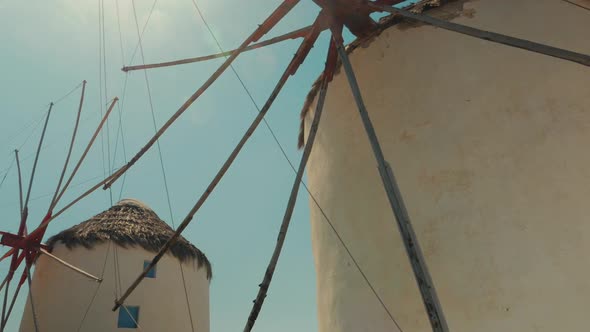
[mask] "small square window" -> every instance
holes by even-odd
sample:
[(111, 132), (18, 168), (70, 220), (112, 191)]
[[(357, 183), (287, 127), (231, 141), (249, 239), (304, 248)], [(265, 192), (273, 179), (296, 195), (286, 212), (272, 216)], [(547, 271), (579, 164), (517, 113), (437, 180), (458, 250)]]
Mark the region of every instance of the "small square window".
[(139, 306), (123, 306), (119, 308), (118, 324), (118, 328), (134, 328), (134, 329), (138, 327), (138, 322)]
[[(146, 275), (147, 278), (156, 278), (156, 266), (154, 266)], [(150, 265), (151, 261), (146, 260), (145, 262), (144, 260), (143, 270), (145, 271), (146, 268)]]

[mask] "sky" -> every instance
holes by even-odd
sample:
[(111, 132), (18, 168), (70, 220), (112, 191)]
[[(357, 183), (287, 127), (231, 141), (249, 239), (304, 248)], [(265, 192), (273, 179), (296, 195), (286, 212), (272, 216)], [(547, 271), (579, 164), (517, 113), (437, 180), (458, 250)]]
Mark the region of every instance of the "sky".
[[(7, 170), (13, 161), (13, 149), (19, 148), (25, 184), (29, 176), (47, 104), (64, 96), (85, 79), (88, 83), (78, 138), (72, 160), (76, 161), (100, 119), (101, 105), (116, 96), (120, 97), (122, 129), (125, 145), (119, 137), (118, 107), (102, 140), (98, 140), (58, 207), (62, 206), (100, 180), (109, 168), (121, 166), (145, 144), (155, 131), (143, 72), (122, 73), (123, 64), (141, 64), (140, 52), (131, 59), (138, 40), (131, 0), (118, 0), (119, 20), (116, 0), (104, 0), (106, 84), (106, 97), (100, 98), (99, 1), (56, 0), (40, 1), (0, 0), (0, 108), (0, 181), (6, 173), (6, 179), (0, 187), (1, 230), (16, 232), (19, 220), (17, 175), (14, 167)], [(211, 283), (211, 331), (235, 331), (243, 328), (272, 252), (295, 175), (267, 129), (261, 124), (224, 178), (183, 234), (206, 254), (213, 265), (214, 278)], [(172, 206), (174, 220), (178, 225), (202, 193), (255, 116), (257, 111), (233, 74), (229, 70), (175, 122), (160, 140)], [(311, 250), (308, 199), (303, 189), (299, 196), (285, 245), (265, 304), (257, 322), (256, 331), (317, 331), (314, 264)], [(142, 39), (146, 63), (157, 62), (217, 53), (217, 48), (190, 0), (157, 1)], [(78, 88), (54, 106), (31, 194), (29, 228), (39, 223), (46, 210), (61, 170), (74, 124), (80, 92)], [(297, 166), (301, 153), (296, 147), (300, 110), (310, 86), (322, 70), (329, 36), (324, 32), (299, 71), (286, 85), (266, 117), (291, 161)], [(233, 0), (199, 0), (198, 4), (224, 50), (235, 48), (279, 5), (279, 0), (251, 0), (246, 3)], [(223, 61), (217, 60), (148, 71), (155, 118), (159, 128)], [(301, 40), (289, 41), (243, 54), (233, 64), (259, 106), (263, 105)], [(143, 201), (165, 220), (171, 223), (157, 149), (153, 147), (128, 173), (123, 184), (122, 179), (113, 186), (113, 199), (134, 198)], [(99, 190), (56, 219), (48, 229), (49, 236), (89, 218), (111, 206), (108, 192)], [(302, 2), (266, 36), (271, 37), (311, 24), (319, 10), (311, 0)], [(27, 292), (22, 292), (7, 327), (10, 332), (18, 329)], [(145, 25), (153, 0), (135, 0), (139, 28)], [(8, 264), (0, 262), (0, 276), (6, 276)], [(127, 78), (126, 93), (122, 99), (124, 83)], [(103, 149), (111, 154), (103, 159)]]

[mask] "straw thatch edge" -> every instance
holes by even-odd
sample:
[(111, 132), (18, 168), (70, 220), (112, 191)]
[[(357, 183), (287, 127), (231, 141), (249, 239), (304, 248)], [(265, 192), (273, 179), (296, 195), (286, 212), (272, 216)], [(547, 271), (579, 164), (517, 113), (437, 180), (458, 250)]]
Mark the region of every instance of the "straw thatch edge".
[[(133, 247), (140, 247), (149, 252), (157, 253), (170, 238), (174, 234), (174, 230), (166, 223), (159, 218), (157, 214), (147, 207), (125, 200), (90, 219), (57, 234), (48, 239), (47, 244), (51, 252), (57, 243), (63, 243), (69, 250), (80, 246), (90, 250), (97, 245), (111, 241), (119, 246), (124, 248)], [(182, 262), (196, 261), (198, 268), (206, 268), (208, 281), (212, 279), (212, 269), (211, 264), (204, 253), (184, 238), (180, 236), (175, 244), (170, 248), (169, 253)]]

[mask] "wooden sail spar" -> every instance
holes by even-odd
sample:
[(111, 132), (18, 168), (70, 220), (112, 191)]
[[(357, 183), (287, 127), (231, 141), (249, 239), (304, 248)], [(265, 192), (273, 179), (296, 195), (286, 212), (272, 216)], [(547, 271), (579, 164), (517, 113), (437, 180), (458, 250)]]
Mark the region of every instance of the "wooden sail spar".
[(329, 46), (324, 73), (326, 73), (322, 79), (319, 97), (310, 132), (301, 159), (289, 198), (287, 207), (280, 229), (276, 245), (266, 271), (262, 282), (259, 286), (259, 290), (248, 318), (244, 330), (247, 332), (251, 331), (261, 310), (273, 277), (287, 233), (290, 223), (305, 169), (311, 153), (321, 118), (328, 85), (328, 83), (332, 80), (337, 60), (337, 56), (334, 42), (330, 42)]
[[(165, 67), (200, 62), (225, 57), (230, 55), (238, 49), (227, 51), (210, 55), (203, 56), (184, 59), (165, 62), (141, 65), (136, 65), (126, 66), (121, 69), (125, 72), (131, 71), (148, 69)], [(312, 28), (312, 26), (308, 26), (258, 43), (256, 43), (244, 48), (242, 52), (249, 51), (268, 46), (288, 40), (301, 38), (305, 37)]]
[[(27, 231), (28, 209), (28, 204), (30, 200), (30, 195), (34, 182), (34, 177), (37, 167), (51, 113), (54, 103), (50, 103), (50, 107), (47, 113), (41, 136), (37, 148), (26, 195), (23, 195), (23, 190), (20, 160), (18, 156), (18, 150), (14, 150), (18, 173), (20, 212), (21, 218), (17, 233), (1, 232), (0, 244), (13, 247), (1, 257), (0, 261), (10, 257), (11, 259), (8, 273), (1, 284), (0, 289), (4, 288), (4, 295), (0, 331), (3, 331), (9, 318), (18, 295), (23, 284), (28, 281), (30, 289), (30, 268), (39, 254), (44, 253), (61, 264), (76, 272), (95, 280), (101, 280), (82, 270), (47, 252), (45, 245), (41, 243), (47, 227), (50, 221), (73, 205), (70, 203), (53, 216), (53, 210), (59, 202), (79, 169), (113, 109), (118, 99), (114, 98), (77, 163), (63, 187), (62, 186), (75, 142), (84, 101), (86, 81), (82, 81), (82, 88), (75, 125), (70, 142), (67, 155), (55, 190), (44, 218), (40, 226), (30, 233)], [(9, 287), (15, 273), (24, 260), (25, 267), (18, 282), (17, 288), (8, 306), (8, 299)]]

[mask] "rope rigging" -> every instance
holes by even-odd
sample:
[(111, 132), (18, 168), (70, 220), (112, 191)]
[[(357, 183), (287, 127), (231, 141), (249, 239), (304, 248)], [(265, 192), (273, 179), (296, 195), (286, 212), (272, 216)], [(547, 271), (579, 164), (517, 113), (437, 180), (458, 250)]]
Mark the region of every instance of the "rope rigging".
[(342, 24), (333, 24), (331, 28), (332, 38), (335, 42), (339, 57), (355, 101), (375, 158), (385, 191), (393, 213), (410, 263), (433, 331), (438, 332), (445, 332), (449, 330), (438, 296), (420, 247), (419, 242), (413, 230), (408, 213), (405, 207), (402, 196), (395, 180), (392, 170), (383, 153), (376, 133), (362, 97), (353, 68), (343, 45), (342, 30)]
[(114, 107), (118, 100), (116, 96), (112, 101), (111, 104), (102, 118), (90, 141), (89, 141), (78, 162), (75, 166), (71, 174), (63, 188), (55, 201), (59, 201), (64, 194), (68, 187), (84, 161), (86, 157), (97, 137), (99, 133), (102, 133), (102, 129), (104, 125), (111, 113)]
[[(104, 0), (98, 0), (99, 42), (99, 97), (101, 116), (103, 113), (104, 104), (108, 104), (107, 97), (108, 99), (106, 61), (107, 57), (106, 52), (106, 39), (104, 15)], [(101, 148), (102, 154), (103, 174), (105, 178), (110, 170), (111, 164), (110, 141), (110, 124), (107, 117), (106, 126), (106, 136), (104, 131), (101, 131)], [(109, 189), (108, 193), (110, 205), (113, 205), (112, 189)]]
[[(9, 275), (5, 279), (3, 283), (6, 282), (6, 286), (2, 310), (2, 318), (0, 326), (0, 331), (4, 331), (4, 328), (14, 304), (14, 301), (11, 302), (11, 306), (9, 310), (7, 316), (6, 308), (10, 283), (12, 276), (9, 270)], [(19, 158), (18, 155), (18, 150), (14, 150), (15, 156), (14, 160), (16, 161), (18, 177), (18, 182), (19, 204), (19, 210), (22, 221), (23, 218), (23, 197), (22, 176)], [(13, 299), (16, 299), (17, 295), (20, 290), (21, 282), (19, 285)]]
[[(126, 291), (121, 298), (116, 301), (113, 310), (118, 308), (145, 277), (148, 271), (153, 268), (168, 250), (178, 239), (183, 230), (187, 227), (194, 215), (204, 203), (212, 192), (231, 165), (249, 138), (260, 123), (289, 77), (292, 75), (291, 68), (306, 55), (311, 47), (304, 41), (290, 64), (286, 69), (264, 106), (223, 165), (200, 198), (193, 207), (178, 228), (174, 234), (166, 243), (143, 272)], [(293, 8), (296, 2), (287, 0), (264, 22), (268, 23), (260, 25), (250, 37), (241, 45), (240, 50), (245, 47), (256, 38), (260, 38), (274, 26), (289, 10)], [(238, 55), (234, 53), (207, 82), (211, 82), (216, 75), (218, 76), (223, 69), (229, 66), (230, 59), (233, 60)], [(202, 88), (196, 92), (202, 91)]]
[(7, 176), (14, 165), (14, 159), (11, 159), (11, 161), (9, 167), (6, 168), (6, 171), (2, 178), (2, 180), (0, 180), (0, 189), (1, 189), (7, 177)]
[[(298, 66), (298, 62), (296, 61), (295, 61), (291, 63), (288, 68), (287, 73), (292, 73), (288, 70), (292, 70), (291, 68)], [(125, 296), (126, 298), (127, 293), (125, 294), (117, 304), (121, 304), (124, 300)], [(134, 283), (130, 289), (133, 289), (139, 282), (136, 281), (136, 283)], [(152, 261), (154, 265), (158, 258), (158, 256), (156, 256), (156, 258)], [(386, 307), (384, 307), (390, 316), (391, 317), (392, 317), (390, 312), (388, 311)], [(356, 267), (360, 269), (360, 268), (357, 263)], [(298, 183), (302, 182), (300, 178), (298, 182)], [(310, 45), (306, 45), (306, 47), (311, 47)], [(263, 108), (263, 113), (265, 113), (267, 109), (265, 111)], [(149, 270), (151, 268), (149, 267), (145, 270)], [(235, 73), (238, 77), (239, 79), (239, 75), (236, 74), (238, 73)], [(316, 203), (317, 205), (317, 202), (314, 198), (314, 200)], [(375, 288), (371, 287), (373, 291), (375, 290), (373, 289)], [(247, 87), (246, 89), (244, 85), (244, 87), (247, 92)], [(365, 281), (366, 279), (368, 283), (368, 281), (365, 276)], [(394, 322), (395, 324), (395, 320), (392, 319)], [(319, 32), (315, 32), (318, 34), (319, 34)], [(382, 305), (384, 305), (382, 302), (381, 300)], [(317, 38), (317, 34), (315, 37)], [(142, 278), (140, 275), (140, 279)], [(319, 30), (318, 28), (317, 30)], [(280, 144), (279, 145), (280, 147)], [(209, 193), (209, 190), (208, 191)], [(362, 274), (362, 271), (361, 272)]]
[[(171, 125), (219, 76), (231, 63), (237, 56), (241, 52), (252, 42), (257, 40), (269, 31), (271, 27), (287, 13), (298, 1), (286, 1), (261, 26), (239, 47), (205, 83), (202, 87), (193, 94), (180, 108), (161, 128), (156, 134), (125, 166), (103, 181), (105, 189), (110, 187), (118, 178), (137, 162), (158, 139)], [(236, 148), (228, 160), (224, 165), (207, 190), (185, 219), (175, 234), (163, 248), (165, 252), (172, 243), (175, 242), (179, 235), (189, 223), (195, 213), (203, 203), (210, 191), (214, 188), (233, 160), (243, 144), (244, 138)], [(124, 299), (133, 288), (135, 288), (140, 281), (145, 275), (145, 270), (122, 298)], [(152, 267), (163, 254), (161, 251), (155, 258), (156, 262), (152, 262)], [(251, 125), (256, 129), (258, 119)], [(117, 301), (114, 310), (121, 304)], [(249, 134), (247, 132), (245, 136), (246, 140)], [(95, 187), (90, 190), (95, 190)]]
[[(272, 128), (266, 118), (263, 118), (263, 122), (276, 144), (284, 158), (296, 176), (297, 171), (293, 163), (290, 159), (286, 151)], [(221, 53), (217, 53), (220, 55), (227, 58), (226, 54), (230, 54), (234, 51), (225, 52), (210, 26), (206, 20), (196, 1), (197, 0), (191, 0), (199, 16), (203, 22), (214, 41)], [(230, 68), (237, 79), (258, 113), (260, 113), (261, 109), (243, 80), (235, 69), (233, 65), (230, 65)], [(296, 30), (298, 36), (305, 37), (313, 29), (313, 24), (303, 29)], [(266, 42), (260, 42), (262, 43), (254, 44), (244, 49), (245, 50), (249, 50), (254, 46), (262, 44)], [(281, 39), (280, 41), (287, 40), (285, 39)], [(266, 44), (270, 46), (270, 43)], [(276, 37), (281, 38), (282, 36)]]
[[(113, 163), (110, 169), (110, 175), (115, 171), (114, 164), (116, 157), (120, 134), (123, 153), (124, 162), (127, 163), (127, 158), (125, 144), (122, 116), (127, 88), (128, 76), (126, 73), (121, 96), (121, 103), (117, 103), (118, 109), (118, 126), (114, 152)], [(117, 298), (121, 289), (121, 279), (118, 255), (118, 249), (116, 244), (113, 244), (113, 254), (114, 290), (114, 298)], [(119, 42), (122, 66), (125, 64), (125, 58), (124, 54), (122, 33), (120, 21), (119, 7), (118, 0), (116, 0), (116, 13), (119, 38)], [(121, 200), (127, 174), (124, 175), (119, 192), (118, 201)], [(156, 0), (146, 21), (146, 27), (154, 8)], [(135, 322), (135, 323), (141, 331), (140, 325)], [(129, 316), (133, 319), (132, 315)]]
[[(81, 321), (78, 327), (77, 332), (80, 332), (83, 326), (87, 316), (90, 311), (95, 300), (101, 287), (102, 283), (98, 283), (87, 307), (86, 308)], [(103, 279), (104, 277), (105, 272), (109, 255), (111, 246), (112, 246), (112, 241), (109, 241), (107, 247), (105, 258), (101, 272), (100, 279)]]
[[(72, 184), (68, 187), (71, 189), (80, 187), (90, 182), (103, 177), (102, 173), (98, 175), (86, 178), (78, 182)], [(29, 205), (31, 206), (33, 202), (40, 200), (44, 198), (52, 196), (54, 194), (54, 190), (50, 192), (46, 192), (46, 193), (31, 197), (29, 201)], [(13, 206), (13, 202), (8, 204), (4, 204), (0, 205), (0, 207), (6, 207)], [(114, 167), (113, 170), (117, 170), (121, 167)]]
[[(164, 162), (160, 142), (158, 139), (156, 142), (160, 165), (166, 196), (169, 214), (172, 225), (175, 229), (175, 224), (172, 206)], [(187, 289), (183, 265), (182, 262), (178, 261), (185, 298), (187, 306), (191, 329), (191, 331), (195, 331), (191, 307)], [(154, 132), (157, 133), (157, 126), (151, 91), (147, 71), (143, 70), (150, 109)], [(145, 58), (143, 46), (142, 37), (140, 33), (135, 4), (135, 0), (131, 0), (137, 34), (140, 53), (142, 63), (145, 63)]]
[[(71, 154), (77, 131), (84, 98), (84, 88), (83, 88), (73, 133), (68, 152), (59, 180), (49, 206), (46, 218), (39, 228), (27, 235), (26, 225), (26, 221), (28, 214), (28, 204), (30, 201), (30, 196), (40, 152), (41, 152), (53, 103), (50, 106), (50, 110), (48, 111), (35, 158), (26, 196), (23, 203), (23, 194), (20, 167), (18, 156), (18, 151), (16, 151), (15, 159), (18, 167), (21, 219), (21, 224), (19, 228), (19, 235), (22, 234), (26, 239), (31, 238), (40, 242), (45, 231), (45, 227), (48, 222), (54, 208), (67, 189), (97, 136), (105, 121), (112, 110), (116, 100), (113, 101), (94, 135), (83, 154), (63, 188), (61, 186)], [(99, 281), (102, 279), (93, 276), (48, 253), (41, 244), (41, 248), (36, 249), (25, 248), (20, 255), (18, 249), (12, 248), (4, 257), (12, 256), (11, 269), (5, 281), (6, 287), (3, 304), (2, 330), (7, 322), (23, 282), (27, 281), (29, 285), (29, 300), (31, 304), (31, 309), (36, 330), (38, 330), (38, 324), (34, 306), (34, 301), (31, 291), (31, 282), (30, 269), (35, 256), (42, 253), (71, 269), (86, 276)], [(7, 313), (6, 313), (9, 283), (16, 268), (23, 258), (26, 258), (26, 267), (24, 271)], [(3, 244), (5, 244), (5, 237), (10, 234), (3, 232)]]
[[(114, 152), (113, 153), (113, 162), (110, 166), (110, 174), (112, 174), (115, 170), (114, 166), (117, 154), (119, 143), (119, 137), (121, 138), (121, 142), (124, 162), (127, 163), (127, 156), (125, 144), (124, 128), (123, 126), (122, 115), (125, 103), (126, 97), (128, 79), (128, 75), (126, 73), (121, 96), (121, 102), (117, 104), (118, 112), (118, 128), (116, 132)], [(116, 15), (119, 38), (120, 53), (121, 57), (121, 62), (124, 67), (125, 64), (125, 57), (124, 53), (122, 31), (121, 26), (118, 0), (115, 0)], [(121, 200), (127, 174), (124, 174), (122, 182), (119, 190), (118, 201)], [(155, 2), (146, 21), (146, 27), (155, 5)]]
[[(20, 144), (16, 149), (20, 151), (23, 147), (30, 139), (36, 132), (36, 131), (40, 126), (44, 117), (47, 115), (47, 110), (43, 113), (43, 117), (38, 120), (37, 124), (33, 130), (29, 134), (23, 143)], [(46, 142), (41, 149), (42, 152), (48, 151), (57, 145), (62, 144), (62, 140), (57, 139)], [(98, 109), (96, 111), (88, 113), (84, 118), (82, 118), (80, 122), (84, 122), (92, 117), (98, 113)], [(36, 155), (34, 151), (24, 156), (21, 160), (22, 162), (30, 160)], [(54, 109), (56, 104), (54, 102)], [(7, 170), (8, 168), (4, 169)]]
[[(98, 0), (98, 47), (98, 72), (99, 80), (98, 84), (99, 92), (99, 107), (101, 118), (104, 114), (103, 95), (103, 72), (102, 68), (103, 64), (102, 58), (103, 54), (103, 39), (102, 37), (103, 31), (102, 10), (103, 12), (102, 0)], [(107, 171), (105, 165), (105, 155), (104, 136), (104, 132), (100, 131), (101, 154), (101, 158), (103, 173), (103, 177), (107, 177)]]
[[(30, 138), (41, 123), (43, 119), (46, 115), (49, 104), (45, 105), (38, 111), (43, 113), (38, 116), (36, 116), (31, 119), (25, 124), (17, 129), (14, 134), (11, 135), (7, 138), (2, 140), (6, 145), (11, 145), (14, 140), (21, 135), (28, 129), (32, 126), (35, 127), (23, 142), (18, 148), (20, 150), (28, 142)], [(82, 86), (82, 81), (73, 88), (63, 95), (58, 98), (53, 103), (55, 107), (72, 94)], [(2, 173), (5, 170), (1, 170)]]
[[(117, 132), (117, 138), (115, 146), (115, 157), (117, 152), (118, 142), (118, 136), (120, 132), (123, 157), (123, 160), (126, 165), (127, 161), (127, 155), (126, 151), (124, 133), (122, 121), (122, 107), (118, 106), (119, 124), (119, 128)], [(125, 187), (126, 178), (127, 174), (124, 174), (121, 183), (120, 187), (117, 201), (120, 201), (122, 197), (124, 187)], [(113, 166), (111, 169), (111, 173), (113, 173), (118, 169)], [(127, 81), (127, 76), (125, 80)], [(114, 164), (114, 159), (113, 162)]]
[[(148, 24), (150, 20), (155, 7), (158, 1), (159, 0), (154, 0), (151, 7), (147, 18), (142, 29), (140, 36), (142, 39)], [(131, 57), (130, 60), (130, 64), (134, 59), (138, 50), (139, 50), (140, 44), (139, 39), (138, 42), (135, 47)], [(125, 66), (125, 63), (123, 63), (123, 66)]]

